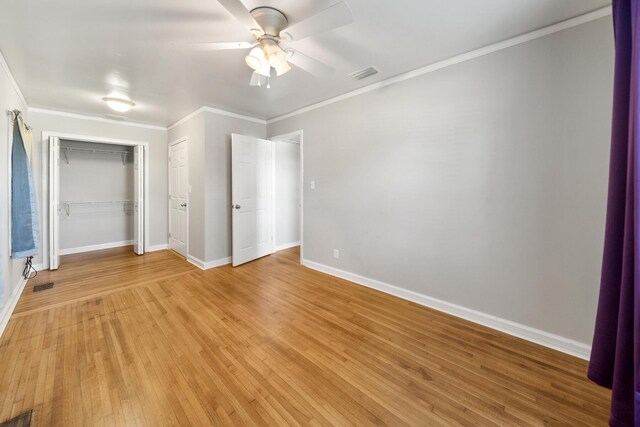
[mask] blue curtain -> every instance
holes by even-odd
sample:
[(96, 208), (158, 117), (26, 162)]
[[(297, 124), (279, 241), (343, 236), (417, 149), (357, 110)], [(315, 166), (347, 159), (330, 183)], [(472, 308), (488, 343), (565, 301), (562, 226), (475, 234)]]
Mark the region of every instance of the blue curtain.
[(11, 256), (17, 258), (29, 257), (37, 254), (39, 241), (38, 216), (35, 199), (36, 201), (30, 158), (25, 147), (25, 142), (21, 132), (29, 132), (20, 119), (19, 114), (14, 114), (13, 121), (13, 135), (11, 165), (12, 171), (11, 187)]

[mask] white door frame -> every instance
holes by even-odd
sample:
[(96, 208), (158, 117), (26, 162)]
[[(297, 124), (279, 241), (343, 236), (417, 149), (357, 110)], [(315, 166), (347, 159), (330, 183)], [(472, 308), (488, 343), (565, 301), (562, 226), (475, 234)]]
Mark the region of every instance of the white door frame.
[[(42, 207), (42, 212), (49, 212), (49, 137), (57, 137), (60, 139), (76, 141), (131, 146), (143, 146), (144, 150), (144, 248), (144, 252), (149, 251), (149, 171), (150, 167), (149, 150), (149, 143), (140, 141), (110, 138), (82, 135), (51, 131), (42, 131), (42, 155), (41, 159), (42, 187), (42, 193), (41, 197)], [(42, 241), (43, 269), (49, 269), (49, 216), (43, 214), (41, 227)], [(47, 230), (46, 234), (43, 230)]]
[[(186, 253), (185, 258), (188, 258), (189, 254), (189, 220), (190, 198), (189, 164), (188, 153), (189, 155), (188, 140), (188, 136), (184, 136), (174, 141), (169, 143), (167, 148), (168, 160), (171, 153), (171, 146), (184, 142), (186, 149), (186, 158), (187, 180), (187, 191), (186, 224), (186, 239), (185, 243), (186, 249)], [(171, 162), (169, 159), (167, 165), (168, 169), (167, 178), (168, 179), (167, 186), (168, 192), (170, 196)], [(171, 227), (171, 201), (168, 196), (168, 227), (169, 231)], [(168, 249), (171, 249), (171, 238), (167, 235)]]
[[(303, 226), (304, 212), (304, 165), (303, 158), (304, 158), (303, 129), (284, 134), (267, 138), (273, 142), (278, 141), (289, 141), (299, 136), (300, 140), (300, 168), (299, 179), (300, 205), (299, 210), (300, 232), (300, 262), (302, 262), (304, 258), (303, 254), (304, 250)], [(275, 144), (273, 144), (273, 156), (272, 156), (274, 164), (273, 171), (273, 180), (274, 184), (273, 199), (273, 206), (274, 214), (272, 217), (272, 230), (274, 241), (274, 247), (275, 249), (276, 227), (276, 217), (275, 213), (276, 207), (275, 190)]]

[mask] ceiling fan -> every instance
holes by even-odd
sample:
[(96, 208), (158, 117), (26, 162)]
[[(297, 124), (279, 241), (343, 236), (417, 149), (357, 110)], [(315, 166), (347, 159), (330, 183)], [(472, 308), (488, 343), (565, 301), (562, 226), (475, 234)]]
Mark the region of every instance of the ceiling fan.
[(287, 17), (280, 11), (271, 7), (258, 7), (248, 11), (240, 0), (218, 0), (221, 5), (253, 34), (256, 42), (247, 42), (197, 43), (197, 47), (202, 50), (251, 49), (245, 60), (248, 66), (254, 70), (250, 82), (250, 86), (260, 86), (267, 82), (271, 74), (271, 68), (274, 68), (277, 76), (283, 75), (291, 69), (290, 63), (320, 78), (328, 78), (335, 72), (333, 68), (290, 47), (283, 47), (283, 44), (300, 40), (304, 38), (352, 23), (353, 17), (349, 8), (344, 2), (339, 2), (312, 16), (289, 27)]

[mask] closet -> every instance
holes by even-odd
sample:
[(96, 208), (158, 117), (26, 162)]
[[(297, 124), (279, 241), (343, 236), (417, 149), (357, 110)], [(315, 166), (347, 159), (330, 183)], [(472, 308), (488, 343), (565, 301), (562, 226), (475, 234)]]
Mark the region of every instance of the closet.
[(143, 241), (143, 189), (141, 184), (143, 177), (142, 147), (57, 138), (50, 138), (50, 207), (50, 269), (56, 269), (59, 264), (59, 256), (96, 250), (133, 245), (135, 253), (142, 253)]

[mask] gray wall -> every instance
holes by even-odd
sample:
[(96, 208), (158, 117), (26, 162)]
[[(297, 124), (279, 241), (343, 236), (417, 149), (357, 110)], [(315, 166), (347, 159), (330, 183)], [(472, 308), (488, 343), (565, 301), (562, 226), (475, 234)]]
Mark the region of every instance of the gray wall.
[(300, 241), (300, 153), (300, 147), (299, 143), (283, 141), (274, 141), (275, 149), (275, 181), (274, 186), (275, 198), (275, 219), (276, 223), (275, 232), (275, 243), (276, 247), (295, 243)]
[[(30, 123), (34, 129), (34, 176), (38, 193), (42, 195), (42, 175), (44, 162), (44, 172), (48, 177), (48, 153), (43, 160), (42, 151), (42, 132), (46, 131), (94, 137), (119, 139), (149, 143), (149, 242), (150, 246), (167, 244), (167, 229), (168, 209), (167, 196), (168, 192), (167, 141), (167, 133), (165, 129), (134, 126), (113, 121), (99, 121), (78, 117), (54, 115), (33, 111), (29, 115)], [(44, 242), (48, 242), (48, 227), (46, 223), (42, 235)], [(34, 260), (35, 265), (43, 262), (41, 256)]]
[(188, 137), (189, 184), (192, 190), (189, 196), (189, 255), (205, 263), (231, 257), (231, 134), (236, 133), (263, 138), (266, 137), (266, 125), (226, 116), (211, 112), (205, 111), (194, 116), (180, 125), (171, 128), (168, 133), (168, 140), (172, 142)]
[[(64, 159), (60, 163), (60, 201), (133, 201), (134, 191), (133, 147), (116, 145), (88, 143), (62, 140), (60, 146), (65, 147), (119, 152), (127, 152), (124, 164), (122, 154), (110, 154), (101, 152), (71, 151), (67, 154), (68, 164)], [(133, 204), (84, 204), (82, 205), (70, 205), (68, 213), (63, 209), (60, 215), (60, 250), (83, 248), (89, 246), (129, 241), (133, 240)]]
[[(591, 341), (597, 299), (604, 226), (609, 150), (612, 87), (613, 43), (611, 21), (608, 17), (484, 56), (267, 125), (269, 136), (304, 129), (304, 258), (586, 343)], [(333, 248), (341, 249), (340, 260), (333, 259)], [(316, 180), (316, 190), (309, 190), (309, 180)]]
[(9, 130), (10, 117), (6, 114), (7, 110), (20, 109), (29, 122), (26, 107), (13, 87), (6, 72), (0, 67), (0, 163), (0, 314), (3, 314), (12, 293), (19, 283), (24, 259), (11, 259), (9, 255), (9, 221), (10, 215), (9, 210), (10, 196), (9, 187), (10, 183), (9, 170), (9, 149), (10, 145)]

